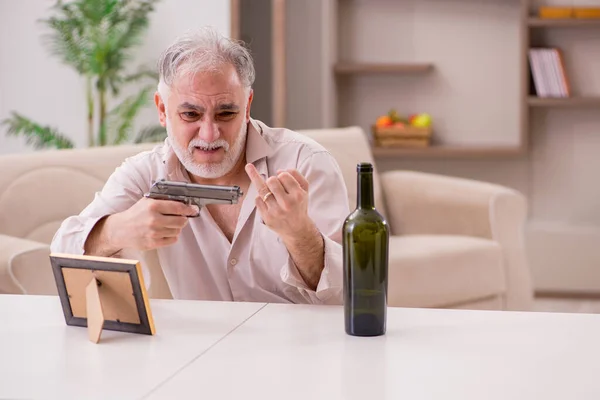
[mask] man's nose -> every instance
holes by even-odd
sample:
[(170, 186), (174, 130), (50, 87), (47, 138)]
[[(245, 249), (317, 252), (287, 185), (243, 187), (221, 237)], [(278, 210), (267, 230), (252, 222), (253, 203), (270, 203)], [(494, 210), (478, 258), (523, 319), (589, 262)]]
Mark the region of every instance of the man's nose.
[(218, 126), (214, 121), (205, 121), (200, 125), (198, 136), (203, 140), (210, 143), (218, 139), (220, 135), (219, 131)]

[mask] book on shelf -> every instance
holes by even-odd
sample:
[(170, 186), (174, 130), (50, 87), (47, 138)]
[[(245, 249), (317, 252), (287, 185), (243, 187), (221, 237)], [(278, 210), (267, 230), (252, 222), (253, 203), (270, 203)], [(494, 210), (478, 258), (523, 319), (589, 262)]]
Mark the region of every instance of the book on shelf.
[(531, 75), (533, 83), (534, 94), (542, 98), (566, 98), (571, 96), (570, 83), (566, 71), (561, 51), (556, 48), (530, 48), (528, 54)]

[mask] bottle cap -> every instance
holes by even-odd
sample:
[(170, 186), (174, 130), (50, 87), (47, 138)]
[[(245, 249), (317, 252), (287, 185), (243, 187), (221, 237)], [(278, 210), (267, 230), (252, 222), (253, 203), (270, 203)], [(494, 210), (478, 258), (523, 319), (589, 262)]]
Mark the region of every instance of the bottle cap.
[(371, 172), (373, 171), (373, 167), (371, 163), (362, 162), (357, 164), (357, 172)]

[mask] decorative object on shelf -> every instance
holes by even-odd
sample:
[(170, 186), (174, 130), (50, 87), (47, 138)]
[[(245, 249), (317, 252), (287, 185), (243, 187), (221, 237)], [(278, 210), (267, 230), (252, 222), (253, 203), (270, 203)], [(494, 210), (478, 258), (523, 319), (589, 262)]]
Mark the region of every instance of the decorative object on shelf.
[(432, 126), (432, 117), (426, 113), (414, 114), (406, 118), (398, 114), (397, 111), (392, 109), (387, 115), (383, 115), (378, 118), (372, 129), (375, 145), (381, 147), (425, 147), (430, 146), (433, 131)]
[(600, 8), (580, 7), (547, 7), (540, 7), (538, 11), (539, 17), (543, 19), (568, 19), (572, 18), (585, 19), (600, 19)]
[(539, 18), (550, 19), (557, 19), (572, 18), (574, 15), (574, 7), (555, 7), (545, 6), (539, 8), (538, 12)]
[(584, 19), (600, 19), (600, 8), (581, 8), (578, 7), (574, 8), (574, 16), (575, 18)]

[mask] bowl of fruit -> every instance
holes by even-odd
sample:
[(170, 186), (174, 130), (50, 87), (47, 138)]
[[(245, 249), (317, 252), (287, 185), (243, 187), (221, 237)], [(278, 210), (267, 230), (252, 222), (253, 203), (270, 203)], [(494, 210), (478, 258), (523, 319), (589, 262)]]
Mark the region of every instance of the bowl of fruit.
[(390, 110), (388, 113), (377, 118), (375, 125), (373, 125), (372, 130), (376, 145), (382, 147), (425, 147), (430, 145), (433, 131), (432, 126), (432, 118), (429, 114), (425, 113), (414, 114), (407, 117), (402, 116), (394, 110)]

